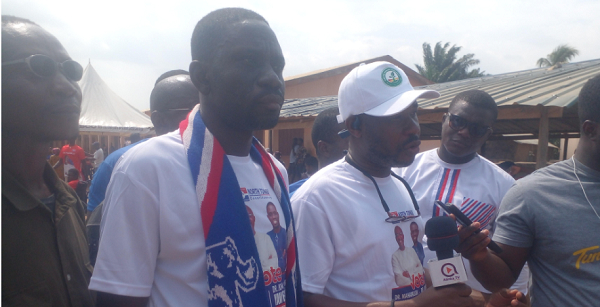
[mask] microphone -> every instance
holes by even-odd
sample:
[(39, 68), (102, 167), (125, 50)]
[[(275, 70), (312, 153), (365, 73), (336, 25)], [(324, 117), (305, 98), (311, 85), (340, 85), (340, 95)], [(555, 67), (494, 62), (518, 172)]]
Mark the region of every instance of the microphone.
[(449, 216), (434, 217), (427, 221), (425, 227), (425, 233), (429, 250), (436, 251), (437, 259), (432, 259), (427, 262), (430, 269), (430, 273), (434, 287), (438, 287), (467, 281), (468, 279), (462, 258), (460, 254), (454, 255), (453, 251), (459, 244), (460, 240), (458, 236), (458, 230), (456, 226), (456, 222)]

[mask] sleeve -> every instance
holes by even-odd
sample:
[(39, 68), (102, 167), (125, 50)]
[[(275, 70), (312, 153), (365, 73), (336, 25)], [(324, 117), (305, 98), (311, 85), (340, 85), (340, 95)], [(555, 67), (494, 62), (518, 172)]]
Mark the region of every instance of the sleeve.
[(525, 248), (533, 246), (534, 234), (532, 230), (534, 218), (529, 209), (527, 198), (533, 198), (532, 193), (535, 193), (529, 189), (526, 195), (522, 190), (522, 186), (518, 185), (514, 185), (503, 198), (500, 208), (493, 237), (494, 241), (516, 247), (523, 247)]
[(323, 294), (325, 285), (332, 271), (335, 257), (335, 251), (331, 237), (331, 228), (325, 212), (304, 199), (298, 199), (291, 202), (295, 219), (296, 231), (296, 237), (298, 249), (298, 259), (301, 270), (302, 287), (304, 291), (317, 294)]
[(86, 156), (85, 152), (82, 148), (78, 148), (77, 153), (78, 156), (80, 160), (82, 160), (86, 158)]
[(153, 189), (131, 180), (130, 176), (135, 174), (130, 166), (127, 175), (117, 167), (108, 186), (101, 225), (101, 234), (98, 254), (96, 264), (89, 288), (95, 290), (120, 295), (136, 297), (150, 297), (159, 247), (159, 200)]
[(109, 183), (113, 168), (109, 163), (102, 163), (94, 175), (92, 181), (89, 191), (89, 196), (87, 210), (92, 211), (104, 200), (107, 187)]
[(63, 160), (65, 156), (65, 154), (63, 149), (62, 147), (59, 153), (59, 156), (61, 160)]

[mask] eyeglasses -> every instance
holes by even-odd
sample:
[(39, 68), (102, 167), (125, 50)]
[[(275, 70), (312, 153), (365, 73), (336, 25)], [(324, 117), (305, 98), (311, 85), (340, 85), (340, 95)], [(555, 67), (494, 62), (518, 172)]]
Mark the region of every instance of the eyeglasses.
[(67, 60), (61, 63), (58, 63), (54, 60), (46, 55), (36, 54), (23, 59), (2, 63), (2, 66), (22, 63), (26, 63), (31, 72), (40, 77), (45, 78), (51, 77), (60, 70), (66, 78), (73, 81), (77, 81), (81, 80), (83, 72), (82, 66), (78, 63), (72, 60)]
[(450, 113), (446, 113), (446, 117), (448, 115), (449, 125), (453, 130), (459, 131), (467, 127), (469, 132), (471, 136), (477, 137), (481, 137), (485, 135), (489, 131), (493, 131), (490, 126), (485, 126), (475, 123), (470, 122), (463, 118), (459, 116)]
[(402, 182), (408, 191), (410, 196), (413, 203), (413, 206), (417, 213), (415, 216), (412, 210), (409, 211), (410, 215), (408, 215), (404, 212), (400, 213), (394, 212), (390, 212), (389, 207), (384, 199), (376, 182), (374, 178), (369, 174), (365, 171), (360, 168), (347, 154), (344, 160), (355, 168), (361, 172), (372, 181), (375, 187), (379, 197), (382, 205), (388, 216), (385, 220), (386, 222), (394, 224), (402, 222), (406, 222), (411, 221), (416, 218), (420, 216), (420, 212), (418, 204), (412, 190), (407, 182), (402, 178), (393, 172), (391, 172), (391, 175)]

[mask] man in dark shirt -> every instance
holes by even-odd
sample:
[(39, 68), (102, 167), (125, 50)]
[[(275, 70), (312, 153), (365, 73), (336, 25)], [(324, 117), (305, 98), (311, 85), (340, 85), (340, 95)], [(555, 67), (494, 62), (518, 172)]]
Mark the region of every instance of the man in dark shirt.
[(82, 76), (82, 66), (71, 60), (65, 49), (55, 37), (31, 21), (13, 16), (2, 16), (2, 306), (93, 306), (93, 300), (87, 288), (91, 274), (85, 232), (83, 204), (65, 182), (60, 180), (46, 160), (47, 150), (53, 140), (69, 139), (77, 136), (82, 95), (77, 82)]

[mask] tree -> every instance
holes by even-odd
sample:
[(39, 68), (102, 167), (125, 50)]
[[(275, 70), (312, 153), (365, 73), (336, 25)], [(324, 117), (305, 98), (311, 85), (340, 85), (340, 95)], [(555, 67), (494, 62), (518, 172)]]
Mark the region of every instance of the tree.
[(548, 54), (546, 58), (540, 58), (537, 62), (538, 67), (553, 66), (560, 64), (567, 63), (573, 58), (579, 54), (579, 52), (576, 48), (568, 46), (567, 44), (562, 44), (557, 47), (549, 54)]
[(429, 43), (425, 42), (423, 45), (423, 52), (424, 66), (415, 64), (420, 74), (432, 81), (438, 83), (458, 80), (476, 77), (484, 76), (485, 72), (478, 69), (467, 70), (473, 66), (478, 65), (480, 61), (474, 58), (474, 54), (467, 54), (457, 60), (457, 54), (462, 47), (454, 45), (451, 48), (449, 41), (442, 46), (441, 42), (437, 42), (433, 51)]

